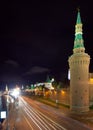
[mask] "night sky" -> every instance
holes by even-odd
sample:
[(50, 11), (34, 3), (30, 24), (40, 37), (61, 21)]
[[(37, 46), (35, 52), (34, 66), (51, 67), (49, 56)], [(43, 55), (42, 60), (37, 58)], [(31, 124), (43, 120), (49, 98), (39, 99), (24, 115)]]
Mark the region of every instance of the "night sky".
[(88, 3), (82, 0), (82, 2), (72, 1), (64, 0), (66, 1), (56, 2), (46, 2), (35, 1), (32, 3), (28, 3), (22, 2), (22, 4), (12, 3), (2, 3), (0, 9), (0, 84), (4, 82), (5, 83), (29, 83), (41, 82), (45, 80), (46, 80), (47, 75), (53, 76), (55, 79), (59, 81), (67, 74), (68, 70), (68, 58), (72, 53), (74, 42), (75, 27), (77, 15), (77, 8), (79, 7), (80, 9), (81, 17), (83, 25), (83, 33), (84, 43), (86, 50), (87, 53), (91, 56), (90, 71), (91, 72), (93, 72), (93, 42), (92, 44), (93, 38), (93, 13), (92, 15), (93, 10), (92, 3)]

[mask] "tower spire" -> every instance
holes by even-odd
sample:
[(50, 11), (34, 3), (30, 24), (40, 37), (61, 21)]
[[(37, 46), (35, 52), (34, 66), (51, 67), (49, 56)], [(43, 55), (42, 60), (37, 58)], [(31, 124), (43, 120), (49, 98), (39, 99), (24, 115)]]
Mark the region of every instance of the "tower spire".
[(78, 9), (77, 18), (75, 28), (75, 35), (74, 44), (73, 53), (78, 53), (85, 52), (84, 42), (83, 38), (82, 34), (83, 36), (82, 29), (82, 23), (80, 13), (80, 9)]
[(78, 24), (82, 23), (81, 20), (80, 14), (80, 10), (81, 9), (77, 8), (78, 14), (77, 15), (77, 19), (76, 24)]

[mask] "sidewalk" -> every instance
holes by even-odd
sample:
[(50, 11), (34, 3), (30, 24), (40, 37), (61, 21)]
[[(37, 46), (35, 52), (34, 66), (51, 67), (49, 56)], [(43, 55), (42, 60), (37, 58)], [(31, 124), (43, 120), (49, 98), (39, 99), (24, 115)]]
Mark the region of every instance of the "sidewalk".
[(14, 125), (15, 127), (17, 113), (16, 110), (16, 108), (15, 110), (13, 106), (9, 112), (8, 119), (5, 119), (2, 125), (3, 126), (3, 130), (6, 130), (7, 126), (9, 130), (13, 130)]
[(3, 122), (2, 127), (3, 125), (3, 129), (1, 130), (6, 130), (7, 126), (7, 124), (9, 129), (7, 130), (28, 130), (29, 128), (29, 127), (24, 117), (23, 111), (22, 110), (22, 106), (20, 104), (20, 102), (18, 106), (12, 106), (9, 112), (8, 121), (7, 123), (7, 119)]

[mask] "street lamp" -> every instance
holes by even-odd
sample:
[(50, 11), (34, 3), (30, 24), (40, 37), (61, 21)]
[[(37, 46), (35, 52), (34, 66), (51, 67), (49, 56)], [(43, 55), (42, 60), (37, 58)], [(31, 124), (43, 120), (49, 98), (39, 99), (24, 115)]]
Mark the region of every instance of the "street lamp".
[(7, 123), (6, 130), (10, 130), (9, 125), (9, 105), (8, 94), (7, 97)]

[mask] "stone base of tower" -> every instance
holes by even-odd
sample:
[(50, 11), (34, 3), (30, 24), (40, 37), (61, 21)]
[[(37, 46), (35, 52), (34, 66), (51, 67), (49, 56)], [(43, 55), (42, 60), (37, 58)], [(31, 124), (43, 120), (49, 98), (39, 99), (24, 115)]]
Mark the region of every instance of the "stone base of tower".
[(89, 106), (85, 106), (81, 107), (77, 106), (74, 106), (70, 107), (70, 110), (74, 112), (88, 112), (89, 110)]

